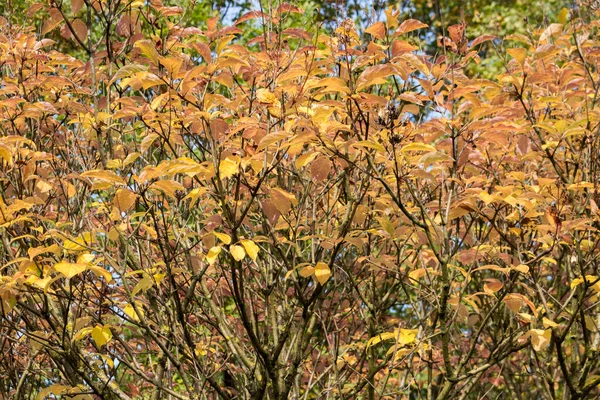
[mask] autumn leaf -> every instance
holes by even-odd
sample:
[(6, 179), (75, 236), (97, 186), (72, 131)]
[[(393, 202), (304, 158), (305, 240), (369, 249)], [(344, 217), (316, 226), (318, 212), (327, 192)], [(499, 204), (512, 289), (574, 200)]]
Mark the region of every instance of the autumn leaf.
[(286, 214), (291, 210), (292, 205), (297, 204), (297, 201), (294, 195), (281, 189), (277, 188), (271, 188), (270, 192), (272, 201), (276, 209), (282, 214)]
[(156, 66), (158, 66), (159, 60), (158, 58), (159, 56), (154, 43), (149, 40), (140, 40), (134, 43), (134, 47), (138, 48), (142, 54), (152, 62)]
[(312, 276), (315, 272), (315, 268), (311, 266), (306, 266), (302, 268), (301, 268), (299, 272), (299, 275), (304, 278), (306, 278)]
[(79, 176), (82, 178), (87, 178), (91, 180), (101, 181), (110, 184), (125, 185), (125, 181), (122, 178), (112, 171), (108, 170), (92, 170), (84, 172)]
[(236, 261), (240, 261), (244, 259), (246, 255), (246, 253), (244, 249), (244, 247), (237, 245), (231, 245), (229, 249), (231, 254)]
[(102, 325), (98, 325), (92, 329), (91, 334), (92, 337), (99, 348), (103, 346), (109, 342), (112, 338), (112, 333), (108, 325), (100, 326)]
[(221, 241), (225, 244), (230, 244), (231, 242), (231, 237), (228, 235), (227, 234), (214, 231), (213, 230), (213, 234)]
[(59, 272), (64, 276), (69, 279), (84, 272), (88, 267), (85, 263), (72, 263), (64, 260), (55, 265), (55, 270)]
[(210, 249), (206, 257), (208, 263), (211, 265), (216, 261), (221, 251), (221, 247), (217, 246), (215, 246)]
[(267, 89), (262, 88), (257, 90), (256, 96), (257, 100), (261, 103), (268, 104), (273, 104), (276, 102), (276, 98), (274, 94)]
[(403, 21), (397, 29), (394, 34), (394, 36), (398, 36), (419, 29), (423, 28), (428, 27), (428, 25), (414, 19), (408, 19), (404, 21)]
[(221, 179), (225, 179), (229, 178), (238, 173), (239, 164), (239, 160), (228, 157), (220, 162), (219, 167), (219, 175)]
[(385, 27), (384, 23), (379, 21), (369, 27), (365, 30), (365, 32), (370, 34), (377, 39), (383, 39), (385, 36)]
[(326, 263), (320, 262), (319, 262), (315, 265), (314, 269), (314, 273), (315, 277), (320, 284), (323, 285), (328, 281), (331, 275), (331, 271), (329, 267)]
[(411, 143), (407, 145), (402, 147), (401, 150), (402, 152), (417, 151), (422, 151), (431, 152), (436, 151), (435, 147), (422, 143)]
[(548, 207), (545, 212), (545, 216), (548, 221), (552, 227), (556, 230), (556, 232), (560, 231), (562, 223), (557, 209), (556, 206), (552, 205), (553, 206)]
[(549, 346), (552, 334), (551, 329), (542, 330), (538, 329), (533, 329), (528, 331), (527, 335), (531, 338), (531, 343), (533, 348), (536, 352), (540, 352), (545, 350)]
[(254, 242), (250, 240), (245, 239), (240, 241), (240, 242), (244, 248), (249, 257), (254, 261), (256, 261), (258, 255), (259, 249), (259, 248)]
[(121, 212), (126, 212), (132, 208), (138, 196), (129, 189), (118, 189), (115, 195), (113, 202), (114, 206)]

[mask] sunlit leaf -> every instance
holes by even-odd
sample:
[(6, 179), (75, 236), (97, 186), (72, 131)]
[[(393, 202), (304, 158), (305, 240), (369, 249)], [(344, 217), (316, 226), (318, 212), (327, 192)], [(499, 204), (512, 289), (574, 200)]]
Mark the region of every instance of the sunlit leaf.
[(206, 257), (208, 263), (212, 265), (217, 259), (222, 249), (221, 247), (217, 246), (215, 246), (210, 249)]
[(254, 261), (256, 261), (257, 255), (258, 257), (259, 248), (254, 242), (250, 240), (245, 239), (240, 241), (240, 242), (244, 248), (248, 256)]
[(219, 167), (219, 176), (223, 179), (229, 178), (238, 173), (239, 164), (239, 160), (234, 159), (230, 158), (226, 158), (220, 162)]
[(227, 234), (214, 231), (213, 230), (213, 234), (221, 241), (226, 244), (230, 244), (231, 242), (231, 237)]
[(73, 263), (66, 261), (62, 261), (55, 265), (55, 269), (67, 278), (71, 278), (85, 271), (89, 267), (85, 264), (81, 263)]
[(244, 247), (237, 245), (231, 245), (229, 249), (231, 254), (236, 261), (240, 261), (244, 259), (246, 255), (246, 253), (244, 249)]
[(98, 347), (101, 347), (108, 343), (112, 338), (112, 333), (108, 325), (100, 326), (102, 325), (98, 325), (91, 330), (91, 335), (95, 342)]
[(315, 277), (320, 284), (323, 285), (328, 281), (331, 275), (331, 271), (329, 267), (326, 263), (322, 262), (318, 262), (315, 266), (314, 269), (314, 273)]

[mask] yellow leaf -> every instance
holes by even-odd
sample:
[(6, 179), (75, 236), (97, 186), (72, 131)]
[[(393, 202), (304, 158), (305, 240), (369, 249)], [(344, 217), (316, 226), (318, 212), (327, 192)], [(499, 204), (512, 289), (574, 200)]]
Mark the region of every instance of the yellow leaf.
[(171, 180), (166, 179), (164, 180), (160, 180), (152, 183), (149, 187), (149, 189), (157, 190), (162, 192), (173, 199), (177, 199), (176, 192), (180, 192), (185, 194), (186, 191), (183, 185), (178, 182)]
[(153, 42), (149, 40), (139, 40), (133, 45), (139, 49), (140, 49), (141, 54), (148, 58), (155, 66), (158, 66), (158, 59), (159, 55)]
[(515, 267), (512, 267), (509, 269), (514, 270), (525, 274), (529, 273), (529, 268), (528, 266), (523, 264), (520, 264)]
[(399, 73), (392, 64), (380, 64), (378, 65), (372, 66), (365, 69), (362, 74), (358, 77), (357, 82), (356, 91), (362, 90), (370, 86), (378, 84), (383, 84), (387, 83), (387, 78), (392, 75)]
[(7, 146), (1, 145), (0, 146), (0, 158), (4, 159), (7, 164), (12, 164), (12, 155), (10, 150)]
[(110, 169), (116, 169), (120, 168), (122, 164), (122, 160), (120, 159), (110, 159), (112, 160), (108, 160), (106, 164), (106, 167)]
[(206, 257), (209, 264), (212, 265), (216, 260), (222, 249), (218, 246), (215, 246), (210, 249)]
[(589, 316), (590, 315), (585, 315), (584, 318), (585, 323), (585, 327), (586, 329), (591, 331), (592, 332), (596, 332), (598, 331), (598, 327), (596, 325), (595, 319)]
[(435, 147), (422, 143), (411, 143), (407, 145), (403, 147), (402, 147), (401, 151), (403, 152), (414, 151), (425, 151), (429, 152), (436, 151)]
[(381, 342), (387, 340), (394, 339), (396, 336), (396, 332), (385, 332), (371, 338), (367, 343), (366, 347), (368, 348)]
[(276, 209), (282, 214), (286, 214), (290, 211), (292, 204), (296, 205), (297, 201), (294, 195), (283, 190), (278, 188), (272, 188), (270, 191), (272, 201)]
[(439, 272), (436, 271), (431, 268), (420, 268), (410, 271), (408, 275), (410, 280), (415, 281), (416, 281), (425, 276), (435, 275), (439, 275)]
[(385, 152), (385, 148), (380, 144), (372, 141), (370, 140), (363, 140), (365, 141), (360, 141), (353, 144), (352, 146), (355, 147), (361, 147), (369, 149), (373, 149), (379, 152)]
[(496, 200), (496, 195), (492, 195), (486, 192), (487, 191), (483, 191), (479, 193), (478, 197), (487, 205), (488, 205)]
[(524, 48), (510, 48), (512, 49), (507, 49), (507, 53), (514, 58), (517, 62), (519, 65), (523, 66), (525, 62), (527, 54), (527, 50)]
[(569, 14), (569, 10), (566, 8), (562, 8), (558, 15), (558, 22), (561, 24), (565, 24), (567, 21)]
[(572, 281), (570, 286), (572, 290), (573, 289), (581, 284), (585, 281), (586, 283), (591, 285), (591, 288), (597, 292), (600, 292), (600, 279), (598, 276), (590, 275), (586, 275), (584, 279), (583, 277), (576, 278)]
[(236, 261), (240, 261), (245, 258), (246, 253), (243, 247), (241, 246), (236, 245), (232, 245), (229, 250), (233, 257)]
[(226, 244), (230, 244), (231, 242), (231, 238), (228, 234), (216, 232), (217, 231), (213, 231), (213, 234), (220, 240), (224, 243)]
[(169, 162), (166, 172), (170, 174), (185, 174), (188, 176), (192, 177), (202, 173), (207, 173), (208, 171), (206, 167), (196, 162), (188, 157), (181, 157), (177, 159)]
[(139, 280), (139, 281), (133, 289), (131, 293), (132, 296), (134, 296), (141, 291), (144, 291), (148, 289), (154, 285), (154, 281), (152, 277), (145, 273), (144, 274), (143, 278)]
[(302, 268), (299, 273), (301, 277), (307, 278), (313, 275), (315, 271), (315, 268), (311, 266), (307, 266), (303, 268)]
[(153, 278), (157, 285), (161, 285), (160, 284), (166, 275), (163, 273), (158, 273), (153, 275)]
[(530, 314), (526, 313), (517, 313), (517, 314), (522, 321), (525, 322), (530, 323), (534, 323), (537, 321), (536, 317)]
[(79, 341), (81, 340), (92, 332), (93, 328), (89, 327), (84, 327), (76, 333), (74, 335), (72, 339), (74, 342)]
[(221, 161), (219, 165), (219, 174), (221, 179), (230, 178), (238, 172), (239, 164), (239, 159), (233, 159), (229, 157)]
[(108, 325), (100, 326), (102, 325), (98, 325), (92, 329), (91, 334), (98, 347), (101, 347), (107, 343), (112, 339), (112, 333)]
[(303, 167), (312, 161), (317, 157), (319, 153), (317, 152), (313, 152), (311, 153), (306, 153), (298, 157), (295, 162), (295, 166), (298, 170), (299, 169)]
[(550, 329), (543, 330), (537, 329), (532, 329), (527, 333), (530, 337), (532, 346), (535, 351), (538, 352), (542, 351), (546, 349), (550, 343), (552, 332)]
[(545, 328), (558, 327), (559, 325), (555, 322), (545, 317), (544, 317), (542, 321), (543, 324)]
[(130, 189), (118, 189), (113, 200), (113, 205), (121, 212), (125, 212), (131, 209), (135, 203), (137, 198), (137, 194), (133, 193)]
[(39, 278), (34, 275), (30, 275), (26, 282), (34, 285), (44, 290), (44, 292), (47, 292), (48, 286), (52, 283), (53, 279), (52, 277), (48, 276), (45, 278)]
[(58, 245), (57, 244), (53, 244), (49, 246), (48, 247), (44, 246), (35, 247), (35, 248), (32, 247), (28, 249), (28, 252), (29, 258), (32, 262), (33, 261), (35, 257), (41, 254), (48, 253), (52, 253), (56, 255), (60, 254), (62, 251)]
[(167, 71), (169, 75), (173, 76), (177, 74), (182, 66), (183, 60), (179, 58), (173, 57), (165, 57), (159, 56), (159, 61), (162, 66), (164, 66)]
[[(123, 312), (133, 320), (137, 322), (138, 320), (139, 322), (139, 317), (135, 310), (135, 309), (132, 304), (128, 304), (123, 308)], [(139, 307), (138, 306), (138, 310), (141, 314), (142, 313), (142, 309)]]
[(78, 256), (77, 263), (88, 264), (92, 262), (94, 260), (95, 256), (93, 254), (87, 253), (85, 253)]
[(314, 273), (317, 280), (321, 285), (324, 285), (330, 277), (331, 275), (331, 271), (329, 267), (326, 263), (322, 262), (318, 262), (315, 267), (315, 269)]
[(127, 64), (119, 69), (115, 74), (109, 83), (112, 84), (118, 80), (128, 78), (140, 72), (147, 70), (147, 66), (144, 66), (136, 64)]
[(392, 332), (385, 332), (371, 338), (367, 343), (367, 348), (374, 345), (386, 340), (395, 339), (400, 346), (404, 346), (413, 343), (416, 339), (418, 333), (418, 329), (397, 329)]
[(114, 184), (125, 185), (125, 181), (122, 178), (112, 171), (106, 170), (92, 170), (84, 172), (79, 176), (82, 178), (87, 178), (107, 183)]
[(56, 384), (53, 385), (44, 389), (40, 391), (37, 397), (37, 400), (43, 400), (47, 398), (49, 394), (58, 395), (65, 393), (69, 388), (70, 387), (62, 385)]
[(275, 104), (276, 99), (275, 95), (267, 89), (262, 88), (257, 90), (256, 95), (257, 100), (261, 103), (271, 104)]
[(111, 282), (113, 278), (111, 273), (102, 267), (97, 265), (91, 265), (87, 268), (91, 271), (97, 276), (101, 276), (104, 278), (107, 283)]
[(250, 240), (245, 239), (240, 241), (246, 252), (250, 258), (255, 262), (258, 254), (259, 248), (254, 242)]
[(405, 345), (410, 344), (414, 342), (418, 333), (418, 329), (400, 329), (400, 331), (398, 337), (398, 343), (401, 345)]
[(136, 161), (141, 155), (139, 152), (133, 152), (129, 154), (128, 154), (126, 158), (123, 160), (122, 165), (124, 167), (125, 167)]
[(313, 79), (309, 80), (305, 86), (305, 90), (316, 88), (321, 88), (318, 92), (319, 96), (326, 93), (340, 92), (350, 94), (350, 90), (343, 79), (331, 77), (326, 78), (318, 79)]
[(85, 264), (79, 263), (71, 263), (67, 261), (63, 261), (55, 265), (56, 270), (67, 278), (71, 278), (85, 271), (89, 267)]

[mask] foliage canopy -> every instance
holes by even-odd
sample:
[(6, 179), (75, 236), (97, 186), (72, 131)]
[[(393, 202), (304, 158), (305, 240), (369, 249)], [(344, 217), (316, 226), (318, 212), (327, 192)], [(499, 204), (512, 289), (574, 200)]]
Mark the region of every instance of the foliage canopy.
[(40, 33), (0, 17), (0, 344), (0, 394), (5, 398), (147, 399), (330, 398), (478, 399), (484, 397), (591, 399), (600, 395), (599, 226), (600, 138), (599, 19), (584, 20), (565, 9), (544, 28), (504, 37), (503, 72), (492, 80), (470, 76), (468, 67), (480, 61), (480, 46), (498, 39), (490, 35), (468, 37), (463, 24), (448, 26), (433, 56), (418, 48), (417, 31), (428, 26), (389, 7), (383, 19), (359, 33), (352, 20), (342, 21), (334, 31), (309, 32), (288, 22), (303, 9), (283, 2), (242, 16), (231, 26), (222, 26), (215, 16), (201, 28), (181, 25), (184, 9), (155, 1), (73, 0), (48, 6)]

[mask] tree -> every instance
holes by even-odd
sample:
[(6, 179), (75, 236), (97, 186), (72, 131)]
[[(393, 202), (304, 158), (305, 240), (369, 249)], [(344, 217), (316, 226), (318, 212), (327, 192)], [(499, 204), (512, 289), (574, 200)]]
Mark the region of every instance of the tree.
[[(231, 26), (221, 26), (213, 16), (202, 29), (182, 25), (184, 9), (155, 2), (85, 1), (50, 5), (40, 37), (28, 28), (0, 21), (0, 129), (1, 339), (0, 392), (4, 398), (152, 399), (257, 398), (386, 398), (471, 399), (488, 397), (592, 399), (600, 394), (599, 236), (599, 211), (598, 22), (578, 19), (576, 9), (562, 11), (554, 22), (528, 35), (513, 35), (503, 57), (505, 72), (495, 80), (472, 79), (464, 70), (481, 59), (478, 50), (494, 36), (468, 37), (463, 24), (448, 26), (435, 55), (425, 55), (409, 39), (427, 25), (389, 8), (383, 20), (358, 33), (353, 20), (344, 20), (333, 32), (309, 31), (286, 24), (303, 9), (283, 2), (244, 15)], [(255, 37), (244, 38), (243, 31), (260, 26)]]

